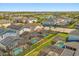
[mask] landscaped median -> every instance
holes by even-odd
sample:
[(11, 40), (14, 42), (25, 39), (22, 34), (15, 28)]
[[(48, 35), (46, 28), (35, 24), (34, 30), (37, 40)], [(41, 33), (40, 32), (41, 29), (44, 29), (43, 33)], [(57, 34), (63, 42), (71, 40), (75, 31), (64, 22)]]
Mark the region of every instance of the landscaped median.
[[(50, 45), (50, 44), (53, 38), (55, 37), (56, 35), (51, 34), (47, 36), (45, 39), (42, 39), (42, 41), (38, 41), (41, 42), (40, 44), (39, 43), (37, 43), (32, 46), (35, 48), (28, 53), (27, 54), (25, 54), (25, 56), (35, 56), (38, 55), (38, 53), (40, 52), (40, 50), (47, 46)], [(46, 40), (46, 41), (43, 41), (43, 40)], [(43, 42), (42, 42), (43, 41)]]

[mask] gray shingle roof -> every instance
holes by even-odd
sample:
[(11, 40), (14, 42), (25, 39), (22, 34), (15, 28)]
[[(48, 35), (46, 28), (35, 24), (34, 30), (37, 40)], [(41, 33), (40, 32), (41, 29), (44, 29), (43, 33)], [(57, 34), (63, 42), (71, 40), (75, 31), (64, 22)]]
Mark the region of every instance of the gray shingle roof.
[(0, 43), (7, 47), (11, 47), (15, 45), (16, 41), (17, 43), (19, 39), (11, 36), (12, 37), (8, 37), (0, 41)]
[(79, 56), (79, 49), (77, 49), (74, 55), (75, 56)]
[(70, 33), (72, 35), (77, 35), (78, 37), (79, 33), (79, 30), (75, 30)]
[(6, 33), (15, 33), (16, 31), (12, 29), (6, 29), (0, 28), (0, 35), (2, 35)]
[(23, 26), (15, 25), (12, 25), (8, 26), (8, 28), (16, 30), (20, 30), (22, 27)]
[(62, 56), (73, 56), (74, 52), (73, 50), (65, 49), (64, 50), (61, 55)]

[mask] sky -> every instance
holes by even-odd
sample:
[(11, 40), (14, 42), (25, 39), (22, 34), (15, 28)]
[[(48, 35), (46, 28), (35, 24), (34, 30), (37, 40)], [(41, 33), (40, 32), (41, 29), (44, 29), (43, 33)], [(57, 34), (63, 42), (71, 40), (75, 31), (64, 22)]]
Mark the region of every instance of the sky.
[(0, 11), (79, 11), (79, 3), (0, 3)]

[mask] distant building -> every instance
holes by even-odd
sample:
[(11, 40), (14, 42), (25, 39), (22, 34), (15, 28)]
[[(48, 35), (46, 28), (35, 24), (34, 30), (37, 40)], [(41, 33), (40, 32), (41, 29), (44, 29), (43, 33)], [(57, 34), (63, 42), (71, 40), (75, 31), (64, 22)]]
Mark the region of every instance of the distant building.
[(13, 17), (14, 22), (17, 23), (28, 23), (29, 22), (28, 19), (29, 21), (28, 17), (24, 17), (16, 16), (18, 17)]
[(48, 20), (42, 22), (42, 25), (45, 26), (65, 26), (72, 22), (73, 20), (69, 18), (57, 17), (52, 17), (54, 18), (50, 17), (49, 16)]
[(45, 21), (42, 22), (42, 25), (45, 26), (52, 26), (56, 24), (56, 22), (55, 24), (56, 19), (51, 17)]
[(39, 29), (40, 31), (42, 27), (43, 28), (40, 24), (34, 23), (30, 23), (32, 24), (27, 24), (24, 26), (23, 27), (23, 28), (27, 28), (32, 31), (37, 31)]

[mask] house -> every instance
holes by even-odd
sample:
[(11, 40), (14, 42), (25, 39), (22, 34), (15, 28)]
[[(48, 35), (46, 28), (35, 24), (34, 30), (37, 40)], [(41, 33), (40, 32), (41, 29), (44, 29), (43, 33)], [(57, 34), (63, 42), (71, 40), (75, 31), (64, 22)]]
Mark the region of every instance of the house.
[(62, 48), (57, 48), (59, 47), (52, 45), (54, 46), (50, 46), (43, 49), (40, 53), (40, 55), (45, 56), (45, 55), (50, 56), (58, 56), (62, 54), (60, 53), (62, 53), (64, 49)]
[(23, 52), (23, 49), (21, 48), (14, 48), (12, 52), (12, 55), (16, 55), (15, 56)]
[(31, 31), (36, 31), (39, 27), (41, 30), (42, 26), (40, 24), (34, 23), (30, 23), (32, 24), (27, 24), (23, 27), (31, 29)]
[(13, 36), (18, 36), (15, 30), (9, 29), (2, 29), (1, 27), (0, 32), (0, 40), (2, 40), (6, 38), (6, 37)]
[(42, 22), (43, 27), (44, 26), (49, 26), (47, 27), (52, 26), (65, 26), (72, 22), (73, 20), (69, 18), (59, 17), (49, 17), (47, 20)]
[(56, 24), (59, 25), (64, 25), (62, 26), (66, 25), (65, 26), (72, 22), (73, 20), (73, 19), (65, 17), (58, 17), (56, 21)]
[(22, 17), (17, 16), (13, 16), (15, 17), (12, 17), (15, 23), (22, 23)]
[(14, 22), (17, 23), (29, 23), (29, 18), (27, 17), (16, 16), (14, 17), (13, 18)]
[(55, 46), (57, 46), (59, 48), (65, 48), (64, 43), (63, 41), (60, 41), (56, 42)]
[(24, 26), (23, 25), (24, 31), (29, 32), (31, 32), (32, 29), (31, 28), (28, 24)]
[(79, 42), (79, 31), (77, 30), (75, 30), (69, 33), (71, 34), (68, 36), (67, 42)]
[(62, 41), (64, 39), (66, 39), (61, 36), (56, 36), (54, 39), (55, 42)]
[(69, 49), (64, 49), (60, 56), (73, 56), (74, 55), (74, 51)]
[(42, 26), (35, 26), (37, 27), (33, 30), (38, 31), (40, 31), (44, 29), (44, 27)]
[(33, 37), (35, 38), (31, 38), (31, 43), (33, 44), (37, 42), (39, 38), (37, 37), (38, 38)]
[(39, 20), (37, 18), (31, 17), (30, 17), (28, 21), (30, 23), (35, 23)]
[(56, 47), (58, 46), (52, 45), (54, 46), (50, 46), (50, 48), (51, 50), (59, 55), (61, 55), (62, 51), (63, 53), (64, 48)]
[(40, 51), (39, 56), (46, 56), (50, 50), (49, 48), (45, 48)]
[(16, 31), (18, 35), (22, 34), (25, 30), (29, 30), (22, 27), (24, 26), (19, 25), (15, 25), (13, 24), (9, 26), (6, 28), (12, 29)]
[(55, 52), (51, 51), (49, 51), (47, 55), (48, 56), (57, 56), (59, 55)]
[(67, 42), (66, 41), (65, 46), (67, 49), (71, 49), (73, 50), (76, 49), (74, 50), (79, 49), (79, 43), (77, 42)]
[(7, 26), (11, 25), (12, 22), (10, 20), (2, 19), (0, 21), (0, 27), (9, 27)]
[(41, 24), (44, 26), (52, 26), (56, 24), (55, 21), (56, 20), (51, 18), (47, 20), (42, 22)]
[(6, 48), (10, 49), (15, 48), (17, 46), (20, 39), (19, 37), (9, 36), (11, 37), (6, 37), (6, 38), (0, 41), (0, 48), (2, 48), (6, 50), (8, 49)]

